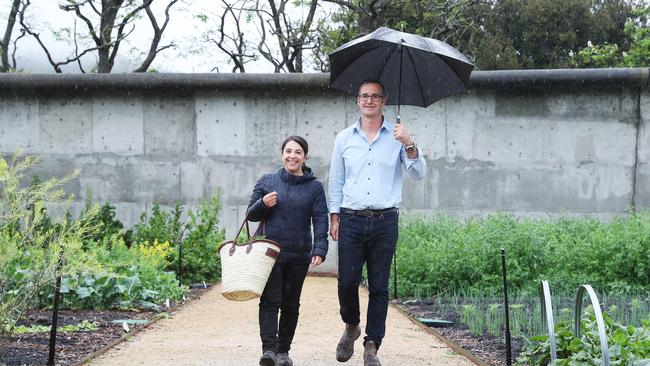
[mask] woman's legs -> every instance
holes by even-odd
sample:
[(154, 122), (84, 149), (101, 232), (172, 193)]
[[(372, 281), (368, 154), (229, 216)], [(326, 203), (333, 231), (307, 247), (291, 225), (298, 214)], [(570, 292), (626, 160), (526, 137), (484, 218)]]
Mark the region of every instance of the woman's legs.
[[(277, 353), (288, 353), (294, 336), (299, 314), (301, 290), (310, 264), (275, 263), (260, 300), (259, 312), (260, 335), (262, 342), (262, 350)], [(278, 323), (278, 314), (280, 310), (280, 315)]]
[(262, 348), (263, 352), (267, 351), (278, 352), (278, 312), (281, 305), (282, 295), (282, 265), (276, 262), (272, 270), (260, 300), (259, 307), (259, 315), (260, 335), (262, 343)]
[(284, 264), (282, 274), (282, 288), (281, 313), (279, 322), (278, 339), (278, 353), (288, 353), (290, 349), (297, 325), (299, 315), (300, 299), (302, 289), (307, 272), (310, 264)]

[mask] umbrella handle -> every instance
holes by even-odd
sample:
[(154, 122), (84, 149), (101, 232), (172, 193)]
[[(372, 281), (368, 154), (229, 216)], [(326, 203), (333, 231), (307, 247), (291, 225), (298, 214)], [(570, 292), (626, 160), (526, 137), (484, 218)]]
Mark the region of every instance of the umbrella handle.
[(397, 112), (396, 123), (399, 124), (401, 123), (400, 109), (400, 105), (398, 104), (397, 108)]

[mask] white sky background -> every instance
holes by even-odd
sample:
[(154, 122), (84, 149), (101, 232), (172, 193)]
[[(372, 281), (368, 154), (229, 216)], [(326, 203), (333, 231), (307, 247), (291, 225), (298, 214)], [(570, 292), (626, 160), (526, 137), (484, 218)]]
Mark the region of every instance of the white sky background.
[[(172, 7), (170, 21), (158, 47), (174, 42), (178, 47), (164, 50), (158, 54), (150, 68), (162, 72), (200, 73), (205, 72), (215, 72), (230, 73), (233, 65), (228, 63), (228, 56), (214, 44), (203, 42), (202, 35), (210, 30), (217, 31), (219, 26), (221, 10), (221, 1), (209, 0), (181, 0)], [(75, 17), (77, 21), (77, 33), (88, 34), (86, 25), (71, 12), (61, 11), (57, 5), (63, 1), (47, 0), (33, 0), (28, 12), (28, 23), (41, 32), (41, 37), (50, 50), (55, 61), (62, 61), (73, 52), (73, 44), (57, 40), (52, 32), (67, 27), (73, 29)], [(149, 47), (149, 40), (153, 35), (153, 31), (144, 11), (142, 17), (135, 24), (135, 30), (121, 45), (113, 72), (129, 72), (139, 66)], [(27, 36), (18, 41), (17, 68), (30, 73), (53, 73), (54, 69), (47, 60), (45, 53), (31, 36)], [(259, 54), (257, 61), (251, 61), (245, 65), (246, 72), (273, 72), (273, 66)], [(253, 17), (250, 23), (243, 24), (245, 36), (255, 47), (260, 37), (257, 28), (257, 17)], [(10, 5), (8, 0), (0, 0), (0, 29), (4, 32)], [(308, 4), (290, 8), (291, 20), (298, 20), (307, 16)], [(164, 21), (164, 13), (165, 1), (155, 0), (153, 9), (160, 27)], [(332, 7), (329, 3), (319, 5), (315, 20), (328, 17)], [(313, 68), (311, 54), (307, 53), (304, 57), (304, 72), (319, 72)], [(96, 62), (94, 56), (85, 55), (82, 62), (87, 73)], [(62, 67), (64, 73), (80, 72), (75, 62)], [(205, 23), (195, 18), (195, 14), (204, 14), (209, 17)], [(14, 39), (19, 33), (20, 25), (17, 23), (13, 33)], [(267, 26), (267, 40), (276, 40), (270, 34)], [(233, 26), (231, 19), (226, 25), (226, 31)]]

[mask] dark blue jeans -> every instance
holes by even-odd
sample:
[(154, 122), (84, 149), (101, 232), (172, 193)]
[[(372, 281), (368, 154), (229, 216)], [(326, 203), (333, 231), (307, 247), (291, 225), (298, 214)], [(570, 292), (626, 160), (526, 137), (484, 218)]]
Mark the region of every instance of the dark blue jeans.
[[(273, 268), (260, 300), (259, 309), (259, 321), (263, 352), (268, 350), (278, 353), (288, 353), (296, 330), (299, 313), (301, 291), (310, 264), (281, 263), (276, 262)], [(278, 312), (280, 312), (279, 323), (278, 320)]]
[(369, 298), (364, 343), (370, 340), (374, 341), (379, 347), (385, 334), (385, 327), (388, 305), (388, 289), (391, 261), (394, 254), (398, 237), (398, 212), (391, 212), (382, 215), (370, 217), (355, 216), (350, 214), (340, 214), (338, 249), (339, 263), (338, 290), (341, 318), (347, 324), (357, 325), (360, 323), (359, 294), (358, 288), (361, 280), (363, 264), (367, 263), (367, 269), (369, 292)]

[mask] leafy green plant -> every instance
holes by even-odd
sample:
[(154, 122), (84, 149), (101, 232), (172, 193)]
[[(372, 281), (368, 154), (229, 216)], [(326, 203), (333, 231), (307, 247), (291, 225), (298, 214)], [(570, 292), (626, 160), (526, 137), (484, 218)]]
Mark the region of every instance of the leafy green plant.
[(10, 162), (0, 158), (0, 336), (6, 335), (13, 327), (24, 311), (34, 303), (37, 293), (52, 285), (58, 270), (78, 266), (76, 262), (64, 262), (65, 258), (80, 249), (81, 238), (95, 230), (90, 222), (97, 209), (87, 211), (78, 221), (70, 222), (65, 219), (56, 224), (56, 228), (42, 226), (46, 222), (45, 205), (60, 201), (65, 193), (59, 188), (78, 174), (74, 172), (62, 178), (51, 178), (45, 181), (34, 179), (30, 185), (25, 186), (23, 181), (26, 171), (38, 163), (37, 159), (29, 156), (23, 157), (18, 151)]
[[(80, 331), (85, 332), (89, 332), (94, 331), (99, 329), (99, 322), (91, 322), (87, 320), (83, 320), (82, 322), (75, 324), (71, 324), (59, 327), (57, 329), (58, 332), (76, 332)], [(15, 334), (40, 333), (50, 332), (53, 326), (38, 325), (26, 326), (22, 325), (14, 327), (12, 333)]]
[[(218, 247), (225, 239), (225, 230), (218, 228), (218, 217), (221, 207), (220, 199), (218, 192), (209, 199), (200, 203), (196, 212), (188, 211), (187, 233), (182, 240), (182, 278), (184, 283), (189, 284), (203, 281), (210, 282), (216, 281), (220, 276), (221, 272), (220, 259), (218, 256)], [(178, 268), (179, 252), (175, 250), (172, 262), (173, 268)]]
[(574, 218), (562, 217), (547, 219), (516, 218), (507, 214), (497, 214), (482, 218), (473, 218), (463, 221), (442, 215), (430, 218), (407, 218), (400, 223), (400, 236), (397, 249), (399, 296), (451, 296), (455, 294), (474, 296), (498, 296), (502, 291), (500, 248), (506, 248), (509, 288), (510, 294), (537, 296), (540, 280), (547, 280), (552, 284), (554, 294), (573, 294), (580, 284), (588, 283), (606, 293), (641, 293), (650, 289), (650, 272), (648, 262), (650, 255), (650, 212), (631, 212), (625, 217), (617, 217), (608, 222), (603, 222), (590, 218)]
[(140, 222), (133, 227), (133, 242), (143, 244), (147, 243), (149, 244), (154, 243), (154, 241), (175, 243), (178, 239), (180, 235), (182, 227), (181, 219), (182, 209), (181, 205), (177, 204), (172, 212), (168, 212), (162, 209), (159, 204), (155, 204), (152, 209), (151, 216), (147, 216), (147, 211), (143, 212), (140, 217)]
[[(599, 335), (594, 314), (590, 311), (581, 322), (581, 338), (576, 337), (569, 323), (560, 323), (556, 325), (555, 330), (557, 353), (558, 360), (554, 365), (562, 366), (575, 365), (600, 365), (602, 361), (602, 354), (599, 341)], [(650, 321), (644, 321), (640, 327), (624, 326), (613, 321), (605, 312), (603, 315), (605, 322), (610, 360), (611, 365), (650, 365)], [(517, 365), (546, 365), (550, 363), (550, 346), (549, 339), (547, 335), (531, 337), (528, 341), (525, 350), (517, 360)]]

